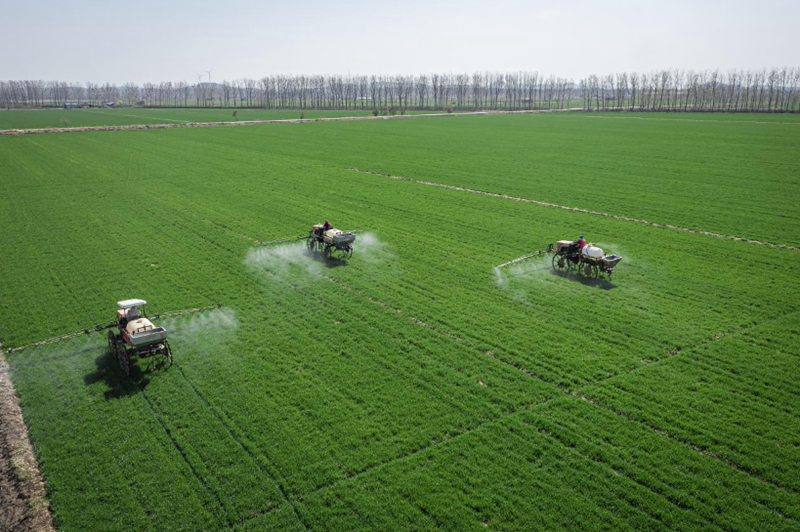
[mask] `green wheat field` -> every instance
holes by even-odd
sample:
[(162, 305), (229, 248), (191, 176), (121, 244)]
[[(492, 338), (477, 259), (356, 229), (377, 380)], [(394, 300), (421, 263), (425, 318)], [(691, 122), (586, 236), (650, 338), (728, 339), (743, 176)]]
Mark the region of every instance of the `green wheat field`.
[[(0, 137), (0, 336), (4, 350), (113, 320), (118, 299), (146, 298), (150, 314), (213, 305), (220, 309), (160, 320), (169, 332), (175, 363), (162, 369), (141, 359), (126, 378), (109, 353), (104, 332), (6, 354), (59, 530), (553, 530), (797, 530), (800, 526), (800, 282), (800, 116), (564, 113), (13, 136)], [(547, 254), (499, 270), (495, 266), (578, 235), (624, 258), (609, 281), (555, 272)], [(303, 240), (265, 247), (256, 243), (301, 235), (326, 218), (341, 229), (358, 231), (352, 259), (330, 262), (308, 253)], [(57, 112), (0, 112), (1, 127), (59, 127)], [(197, 121), (198, 111), (160, 111), (149, 118)], [(515, 197), (610, 214), (603, 216), (519, 201)], [(637, 220), (713, 233), (718, 237), (641, 223)], [(259, 119), (256, 111), (239, 112), (241, 120)], [(486, 196), (437, 184), (509, 196)], [(112, 123), (142, 123), (111, 114)]]

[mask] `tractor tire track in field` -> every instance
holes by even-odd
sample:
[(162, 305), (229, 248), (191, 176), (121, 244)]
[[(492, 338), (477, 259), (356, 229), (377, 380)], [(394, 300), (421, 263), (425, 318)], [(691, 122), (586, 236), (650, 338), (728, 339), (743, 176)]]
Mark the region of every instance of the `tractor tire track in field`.
[(571, 207), (558, 204), (492, 192), (484, 191), (457, 186), (422, 180), (401, 176), (381, 173), (355, 168), (347, 168), (346, 170), (354, 172), (434, 187), (503, 199), (586, 214), (605, 217), (612, 219), (637, 223), (653, 227), (691, 233), (764, 246), (774, 248), (800, 252), (800, 248), (783, 244), (762, 241), (708, 231), (669, 224), (649, 221), (641, 219), (575, 207)]
[[(274, 507), (263, 513), (268, 513), (273, 510), (283, 507), (287, 502), (292, 506), (294, 513), (298, 520), (305, 530), (309, 530), (308, 526), (297, 509), (295, 504), (288, 495), (282, 483), (278, 481), (275, 475), (249, 447), (240, 438), (235, 435), (232, 426), (221, 415), (216, 407), (204, 396), (187, 376), (179, 365), (174, 364), (178, 371), (196, 395), (211, 412), (226, 430), (230, 436), (253, 461), (262, 473), (269, 477), (284, 499), (285, 502)], [(231, 528), (235, 527), (236, 523), (228, 522)], [(257, 515), (246, 519), (247, 520), (257, 517)]]
[(155, 408), (151, 400), (147, 395), (143, 387), (140, 391), (152, 414), (155, 418), (164, 432), (189, 468), (193, 475), (208, 493), (212, 495), (221, 509), (224, 517), (230, 527), (234, 524), (226, 506), (222, 501), (220, 494), (209, 486), (204, 478), (191, 462), (182, 446), (177, 440), (159, 412)]
[(165, 124), (142, 124), (107, 126), (91, 126), (64, 128), (16, 129), (0, 130), (0, 135), (22, 135), (78, 132), (101, 131), (142, 130), (153, 129), (196, 128), (230, 126), (244, 126), (282, 124), (298, 124), (320, 122), (360, 121), (369, 120), (397, 120), (423, 118), (458, 117), (469, 116), (484, 116), (510, 114), (529, 114), (579, 112), (584, 110), (579, 108), (568, 109), (521, 110), (513, 111), (480, 111), (449, 113), (437, 113), (402, 115), (384, 116), (327, 117), (304, 119), (278, 119), (268, 120), (205, 122), (192, 122)]
[(17, 397), (9, 373), (9, 367), (4, 358), (0, 344), (0, 530), (29, 531), (54, 531), (46, 489), (46, 485), (40, 472)]

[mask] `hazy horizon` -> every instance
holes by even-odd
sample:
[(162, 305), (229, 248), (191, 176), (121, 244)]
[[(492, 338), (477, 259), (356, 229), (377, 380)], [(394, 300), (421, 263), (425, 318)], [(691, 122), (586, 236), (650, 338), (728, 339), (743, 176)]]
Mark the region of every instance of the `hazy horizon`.
[(148, 0), (134, 6), (112, 5), (94, 0), (78, 0), (68, 5), (47, 0), (32, 6), (21, 3), (7, 6), (0, 27), (3, 49), (15, 51), (0, 60), (0, 79), (34, 79), (108, 83), (208, 80), (208, 69), (213, 83), (278, 74), (406, 74), (534, 71), (574, 80), (593, 74), (673, 68), (701, 70), (796, 66), (800, 39), (794, 25), (800, 14), (800, 4), (786, 1), (672, 2), (668, 11), (661, 5), (655, 9), (630, 0), (607, 3), (599, 13), (595, 3), (579, 0), (563, 6), (537, 1), (499, 0), (491, 5), (473, 1), (428, 3), (412, 0), (401, 4), (357, 0), (333, 3), (311, 0), (300, 5), (242, 0), (220, 3), (179, 0), (166, 5)]

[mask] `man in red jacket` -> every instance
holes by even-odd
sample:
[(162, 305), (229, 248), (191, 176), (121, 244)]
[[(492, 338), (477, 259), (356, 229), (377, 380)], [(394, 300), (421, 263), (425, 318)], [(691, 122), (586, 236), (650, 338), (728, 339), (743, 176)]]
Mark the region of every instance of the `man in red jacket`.
[(583, 235), (580, 235), (579, 237), (578, 244), (581, 252), (586, 245), (586, 242)]

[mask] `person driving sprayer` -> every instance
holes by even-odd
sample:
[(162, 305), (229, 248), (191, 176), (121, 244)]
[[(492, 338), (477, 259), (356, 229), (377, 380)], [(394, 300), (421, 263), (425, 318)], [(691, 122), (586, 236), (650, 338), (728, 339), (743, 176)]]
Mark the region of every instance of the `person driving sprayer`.
[(326, 230), (327, 231), (332, 228), (332, 225), (327, 219), (323, 225), (322, 230), (323, 234)]
[(579, 249), (581, 252), (586, 245), (586, 242), (584, 238), (584, 235), (579, 235), (579, 240), (578, 238), (577, 242)]

